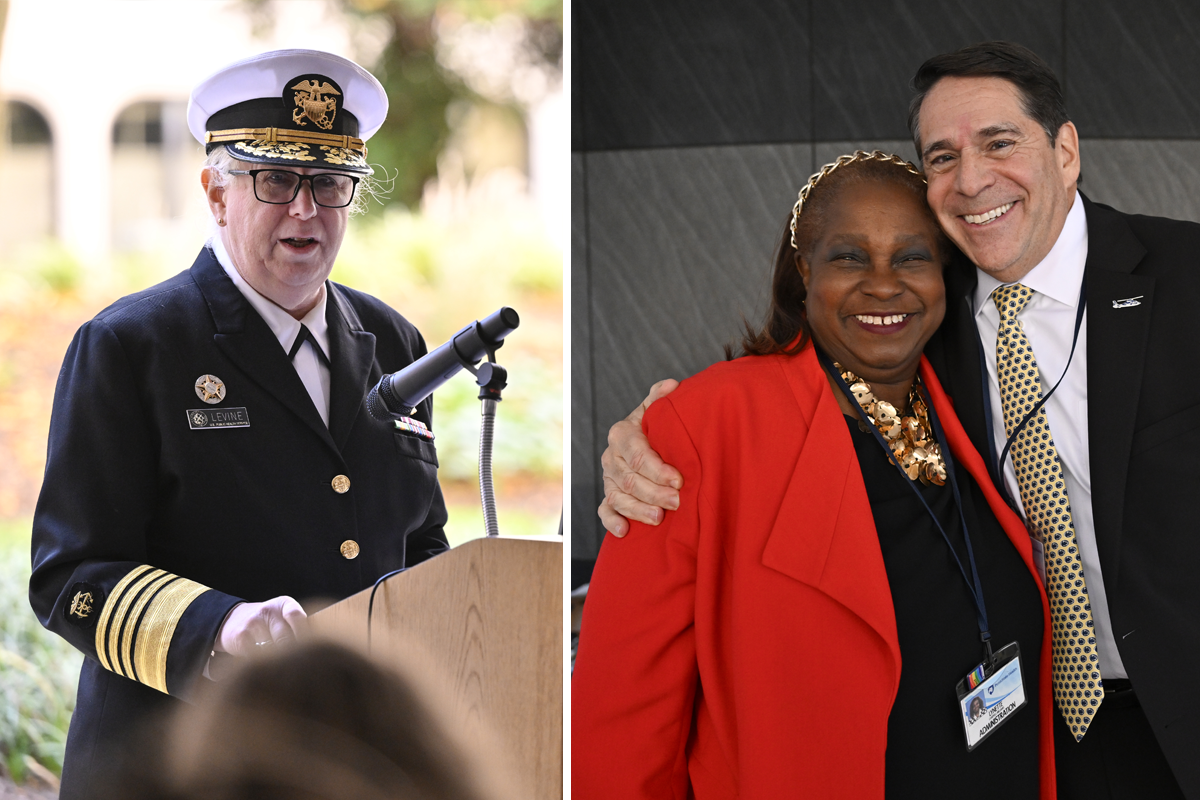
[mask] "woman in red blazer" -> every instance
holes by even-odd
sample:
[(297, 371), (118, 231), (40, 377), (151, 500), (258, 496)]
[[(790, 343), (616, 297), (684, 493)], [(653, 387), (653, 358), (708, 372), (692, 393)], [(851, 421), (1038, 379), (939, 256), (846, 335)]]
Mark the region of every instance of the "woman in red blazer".
[[(802, 194), (778, 261), (768, 326), (745, 342), (750, 355), (706, 369), (648, 410), (643, 425), (655, 449), (684, 475), (679, 508), (659, 528), (604, 542), (589, 591), (572, 685), (572, 797), (577, 798), (729, 798), (933, 796), (1054, 797), (1049, 615), (1025, 528), (996, 492), (920, 350), (945, 313), (941, 273), (947, 246), (925, 204), (923, 183), (896, 157), (859, 153), (816, 175)], [(919, 366), (924, 398), (935, 409), (954, 463), (997, 647), (1019, 640), (1029, 704), (968, 754), (951, 676), (964, 677), (984, 655), (965, 581), (949, 565), (951, 549), (934, 533), (894, 524), (917, 503), (872, 437), (853, 428), (859, 411), (819, 362), (813, 339), (824, 354), (868, 381), (876, 395), (904, 409)], [(922, 496), (952, 490), (948, 482)]]

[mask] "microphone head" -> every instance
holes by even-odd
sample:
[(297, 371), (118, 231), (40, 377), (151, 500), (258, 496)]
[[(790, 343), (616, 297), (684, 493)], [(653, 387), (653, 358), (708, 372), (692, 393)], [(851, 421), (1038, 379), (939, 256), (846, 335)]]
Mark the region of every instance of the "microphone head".
[(383, 376), (379, 383), (372, 387), (367, 396), (366, 400), (366, 404), (368, 411), (373, 418), (380, 421), (390, 421), (403, 414), (393, 414), (388, 408), (384, 400), (380, 395), (380, 390), (383, 386), (386, 391), (385, 383), (390, 385), (391, 375), (389, 374)]
[(504, 338), (519, 326), (520, 320), (519, 316), (513, 308), (505, 306), (479, 322), (482, 339), (488, 347), (498, 347)]

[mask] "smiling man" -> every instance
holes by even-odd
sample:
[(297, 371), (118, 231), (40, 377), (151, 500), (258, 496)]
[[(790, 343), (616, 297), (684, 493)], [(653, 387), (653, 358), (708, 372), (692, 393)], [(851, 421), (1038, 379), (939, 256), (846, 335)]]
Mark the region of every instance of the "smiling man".
[(381, 126), (389, 105), (381, 84), (357, 64), (325, 52), (291, 50), (266, 53), (229, 66), (196, 86), (189, 103), (188, 124), (209, 155), (199, 179), (212, 214), (215, 231), (190, 268), (162, 284), (119, 300), (79, 329), (66, 355), (55, 395), (44, 484), (34, 519), (30, 601), (41, 622), (86, 654), (66, 748), (61, 798), (127, 797), (128, 744), (207, 677), (218, 678), (223, 660), (287, 642), (304, 633), (305, 611), (297, 599), (339, 599), (361, 590), (388, 572), (423, 561), (447, 548), (428, 398), (405, 429), (368, 415), (363, 398), (383, 373), (400, 370), (427, 352), (421, 336), (405, 319), (380, 301), (328, 280), (363, 182), (371, 173), (364, 141)]
[[(1191, 722), (1200, 708), (1190, 684), (1200, 662), (1199, 606), (1194, 589), (1200, 553), (1192, 503), (1200, 488), (1193, 464), (1200, 437), (1196, 382), (1188, 369), (1200, 356), (1187, 322), (1200, 304), (1200, 225), (1124, 214), (1092, 202), (1077, 190), (1080, 173), (1079, 133), (1068, 117), (1058, 80), (1042, 59), (1019, 45), (991, 41), (934, 57), (919, 68), (909, 124), (928, 179), (928, 200), (944, 230), (970, 261), (946, 270), (947, 319), (926, 349), (972, 440), (1029, 530), (1035, 555), (1042, 559), (1052, 614), (1058, 796), (1064, 798), (1200, 798), (1200, 731)], [(606, 497), (600, 511), (608, 529), (621, 536), (628, 528), (624, 516), (657, 525), (665, 509), (678, 508), (678, 473), (658, 459), (640, 435), (641, 409), (613, 428), (604, 458)], [(666, 381), (654, 388), (643, 407), (673, 388)]]

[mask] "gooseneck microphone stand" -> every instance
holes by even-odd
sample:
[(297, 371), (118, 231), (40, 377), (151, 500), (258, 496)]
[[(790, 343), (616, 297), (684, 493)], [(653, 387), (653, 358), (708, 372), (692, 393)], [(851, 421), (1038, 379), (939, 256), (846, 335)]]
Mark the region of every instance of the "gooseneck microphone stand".
[(473, 373), (480, 388), (478, 397), (481, 401), (481, 422), (479, 446), (479, 476), (480, 492), (486, 535), (490, 537), (499, 536), (499, 531), (492, 475), (492, 450), (497, 404), (502, 400), (501, 393), (507, 382), (507, 370), (495, 362), (495, 348), (488, 348), (488, 360), (476, 368), (464, 361), (464, 368)]

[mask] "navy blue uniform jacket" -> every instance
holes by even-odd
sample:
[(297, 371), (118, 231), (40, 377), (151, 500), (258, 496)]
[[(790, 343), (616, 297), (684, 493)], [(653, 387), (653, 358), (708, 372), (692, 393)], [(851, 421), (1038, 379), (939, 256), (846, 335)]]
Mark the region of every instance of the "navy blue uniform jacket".
[[(34, 520), (30, 601), (41, 622), (86, 653), (65, 759), (62, 798), (99, 796), (120, 766), (122, 745), (151, 712), (171, 705), (201, 675), (221, 622), (235, 603), (279, 597), (340, 599), (369, 586), (383, 573), (419, 562), (446, 549), (444, 502), (437, 482), (435, 445), (369, 416), (363, 398), (383, 373), (397, 371), (427, 352), (417, 329), (385, 304), (366, 295), (327, 281), (331, 376), (330, 421), (327, 429), (278, 340), (205, 247), (190, 270), (156, 286), (118, 301), (80, 328), (67, 352), (55, 393), (45, 477)], [(193, 428), (190, 411), (244, 408), (249, 427)], [(218, 405), (202, 403), (194, 388), (199, 376), (219, 377), (228, 392)], [(359, 544), (362, 553), (350, 560), (339, 549), (349, 539)], [(431, 400), (424, 401), (414, 416), (430, 425)], [(351, 488), (339, 494), (331, 484), (336, 475), (348, 477)]]

